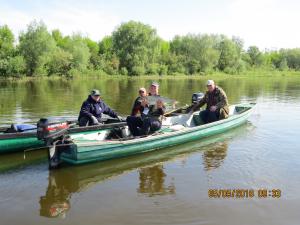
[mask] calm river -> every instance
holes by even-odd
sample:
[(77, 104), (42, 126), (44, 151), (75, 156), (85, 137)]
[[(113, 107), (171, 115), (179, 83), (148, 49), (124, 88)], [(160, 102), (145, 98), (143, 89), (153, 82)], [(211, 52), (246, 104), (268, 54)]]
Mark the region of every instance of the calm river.
[[(257, 106), (247, 124), (224, 134), (198, 141), (141, 155), (121, 159), (66, 168), (49, 172), (45, 150), (27, 152), (24, 159), (24, 153), (0, 155), (0, 225), (58, 224), (128, 224), (132, 225), (151, 224), (210, 224), (235, 225), (272, 224), (298, 225), (300, 221), (300, 99), (300, 77), (283, 77), (272, 78), (228, 78), (215, 81), (226, 91), (231, 104), (243, 102), (257, 102)], [(139, 79), (106, 79), (80, 80), (41, 80), (14, 82), (0, 81), (0, 127), (14, 123), (35, 122), (41, 117), (62, 117), (70, 119), (77, 117), (82, 102), (93, 87), (101, 90), (104, 101), (122, 115), (128, 114), (140, 86), (149, 86), (151, 80)], [(205, 91), (205, 79), (169, 79), (159, 80), (161, 95), (176, 99), (182, 104), (190, 104), (192, 92)], [(254, 190), (255, 195), (241, 198), (209, 197), (209, 190), (221, 191), (230, 189), (235, 191), (246, 190)]]

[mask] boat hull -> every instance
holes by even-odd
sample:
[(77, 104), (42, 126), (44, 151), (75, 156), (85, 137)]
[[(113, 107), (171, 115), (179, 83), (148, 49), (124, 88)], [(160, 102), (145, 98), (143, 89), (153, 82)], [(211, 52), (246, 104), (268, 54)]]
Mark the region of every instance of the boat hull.
[(143, 138), (139, 138), (127, 141), (87, 142), (82, 142), (76, 143), (70, 147), (68, 153), (61, 153), (61, 159), (62, 161), (73, 164), (80, 164), (123, 157), (155, 150), (196, 140), (210, 136), (226, 132), (228, 130), (241, 125), (246, 122), (252, 111), (253, 105), (248, 108), (245, 112), (232, 116), (227, 119), (204, 125), (198, 126), (183, 130), (166, 133), (165, 134), (153, 135)]
[(44, 144), (44, 142), (36, 138), (36, 135), (32, 135), (32, 137), (23, 137), (25, 138), (19, 137), (15, 138), (7, 139), (0, 140), (0, 154), (3, 153), (7, 153), (21, 151), (25, 149), (38, 148), (43, 146)]

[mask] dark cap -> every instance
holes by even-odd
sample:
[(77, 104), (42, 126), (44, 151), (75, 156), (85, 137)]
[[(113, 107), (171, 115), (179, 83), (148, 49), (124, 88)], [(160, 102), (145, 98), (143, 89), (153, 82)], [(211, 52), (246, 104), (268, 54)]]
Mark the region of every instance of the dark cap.
[(95, 89), (94, 88), (91, 92), (91, 96), (100, 96), (101, 95), (99, 90)]

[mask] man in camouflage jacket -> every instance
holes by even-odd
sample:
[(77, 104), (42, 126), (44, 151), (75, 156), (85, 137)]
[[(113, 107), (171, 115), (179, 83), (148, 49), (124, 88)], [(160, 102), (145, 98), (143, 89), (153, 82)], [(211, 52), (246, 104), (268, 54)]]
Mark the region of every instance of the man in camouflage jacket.
[(207, 91), (202, 99), (197, 104), (193, 106), (193, 110), (194, 110), (201, 107), (205, 104), (206, 104), (206, 109), (200, 112), (200, 116), (204, 123), (208, 123), (227, 118), (229, 115), (229, 111), (228, 102), (226, 94), (223, 89), (215, 85), (214, 81), (212, 80), (208, 80), (207, 83), (207, 87), (208, 91)]

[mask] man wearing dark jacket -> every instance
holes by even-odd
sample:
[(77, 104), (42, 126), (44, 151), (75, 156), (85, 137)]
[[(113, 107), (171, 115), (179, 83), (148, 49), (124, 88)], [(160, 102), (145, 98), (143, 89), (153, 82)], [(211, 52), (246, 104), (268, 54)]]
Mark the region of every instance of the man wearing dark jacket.
[(79, 126), (86, 126), (97, 125), (101, 123), (101, 121), (102, 113), (110, 116), (114, 118), (119, 118), (116, 112), (115, 112), (106, 105), (101, 99), (99, 90), (94, 89), (88, 97), (86, 101), (84, 101), (81, 107), (81, 108), (78, 120), (79, 122)]

